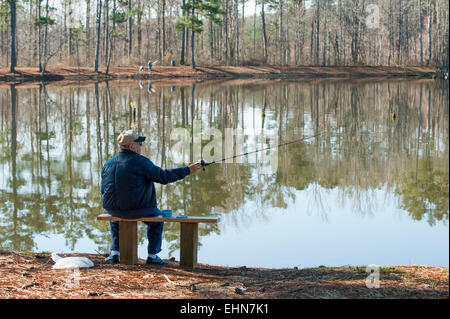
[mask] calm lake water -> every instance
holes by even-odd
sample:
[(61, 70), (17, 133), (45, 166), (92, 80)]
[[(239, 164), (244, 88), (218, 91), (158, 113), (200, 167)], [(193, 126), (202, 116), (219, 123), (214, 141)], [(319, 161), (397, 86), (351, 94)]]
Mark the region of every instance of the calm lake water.
[[(358, 265), (419, 265), (449, 266), (449, 123), (448, 82), (428, 80), (374, 80), (234, 81), (178, 86), (149, 86), (149, 82), (114, 82), (73, 86), (0, 87), (0, 249), (90, 253), (109, 251), (109, 224), (95, 219), (101, 213), (100, 172), (105, 161), (117, 153), (116, 136), (131, 125), (147, 138), (142, 153), (162, 168), (174, 168), (199, 160), (198, 145), (204, 152), (202, 157), (225, 157), (227, 147), (234, 147), (237, 154), (309, 136), (320, 135), (300, 142), (242, 157), (230, 163), (215, 164), (176, 183), (156, 188), (160, 209), (171, 208), (177, 214), (196, 216), (221, 216), (218, 225), (200, 224), (198, 262), (224, 266), (295, 267)], [(161, 258), (179, 257), (179, 224), (166, 223)], [(225, 139), (226, 128), (245, 133), (242, 149)], [(146, 258), (145, 224), (139, 227), (139, 258)], [(182, 132), (188, 147), (181, 149), (173, 132)], [(213, 151), (207, 147), (222, 140)]]

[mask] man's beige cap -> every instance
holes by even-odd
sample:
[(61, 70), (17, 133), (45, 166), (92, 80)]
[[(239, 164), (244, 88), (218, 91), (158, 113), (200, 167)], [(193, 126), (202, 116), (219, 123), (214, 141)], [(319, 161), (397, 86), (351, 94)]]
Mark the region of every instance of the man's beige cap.
[(145, 136), (140, 136), (133, 130), (128, 130), (121, 133), (120, 133), (117, 139), (118, 143), (123, 146), (135, 142), (144, 142), (146, 138)]

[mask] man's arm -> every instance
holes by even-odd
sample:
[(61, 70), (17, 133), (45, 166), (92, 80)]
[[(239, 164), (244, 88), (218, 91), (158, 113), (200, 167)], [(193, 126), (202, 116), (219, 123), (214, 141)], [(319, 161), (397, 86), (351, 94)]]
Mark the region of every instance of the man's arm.
[(180, 180), (187, 176), (187, 175), (195, 173), (200, 167), (200, 163), (195, 163), (185, 167), (173, 169), (167, 170), (169, 169), (163, 169), (155, 165), (148, 159), (144, 158), (144, 173), (147, 178), (154, 182), (156, 182), (164, 185), (170, 183)]

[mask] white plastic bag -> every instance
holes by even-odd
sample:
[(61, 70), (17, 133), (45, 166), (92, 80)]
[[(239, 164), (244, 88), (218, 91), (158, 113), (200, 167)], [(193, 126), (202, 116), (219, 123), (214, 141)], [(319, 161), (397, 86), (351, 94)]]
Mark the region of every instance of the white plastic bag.
[(94, 263), (89, 259), (85, 257), (68, 257), (62, 258), (56, 254), (52, 252), (51, 257), (52, 259), (55, 263), (52, 268), (55, 269), (64, 269), (85, 268), (90, 268), (94, 266)]

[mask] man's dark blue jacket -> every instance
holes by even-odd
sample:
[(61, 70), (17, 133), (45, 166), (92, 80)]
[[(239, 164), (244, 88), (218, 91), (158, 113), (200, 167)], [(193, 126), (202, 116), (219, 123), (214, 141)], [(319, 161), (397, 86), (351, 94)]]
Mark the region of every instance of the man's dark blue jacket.
[(108, 211), (121, 211), (134, 210), (146, 208), (153, 208), (157, 209), (157, 204), (154, 183), (167, 184), (181, 179), (190, 174), (189, 167), (186, 167), (168, 170), (164, 170), (154, 164), (147, 158), (134, 152), (127, 150), (121, 150), (118, 154), (107, 161), (103, 167), (101, 174), (102, 179), (101, 188), (104, 209)]

